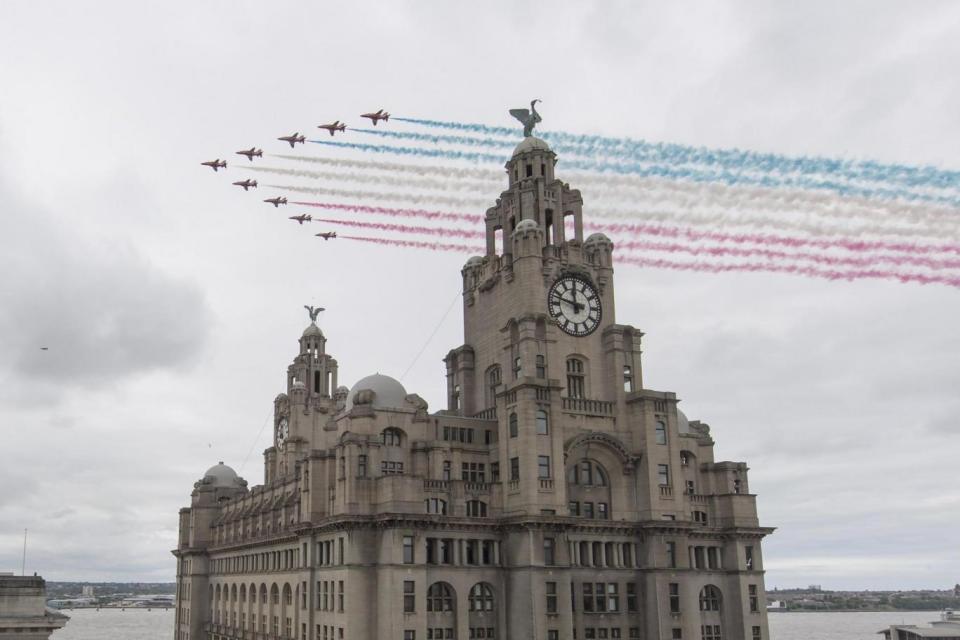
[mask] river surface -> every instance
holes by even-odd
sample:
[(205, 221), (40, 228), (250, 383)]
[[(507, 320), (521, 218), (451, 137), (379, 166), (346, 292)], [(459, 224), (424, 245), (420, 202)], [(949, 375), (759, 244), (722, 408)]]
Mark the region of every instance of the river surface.
[[(885, 612), (871, 613), (814, 612), (810, 613), (775, 613), (768, 615), (772, 640), (877, 640), (876, 632), (893, 624), (923, 624), (939, 618), (938, 612)], [(51, 636), (52, 640), (173, 640), (174, 610), (100, 609), (77, 609), (63, 612), (71, 617), (66, 627)]]

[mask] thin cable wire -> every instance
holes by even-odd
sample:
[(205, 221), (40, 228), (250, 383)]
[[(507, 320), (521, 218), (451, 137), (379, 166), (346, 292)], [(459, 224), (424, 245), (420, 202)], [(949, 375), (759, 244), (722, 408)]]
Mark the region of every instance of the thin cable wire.
[(242, 474), (243, 470), (263, 432), (273, 412), (272, 409), (265, 417), (263, 424), (256, 438), (253, 442), (244, 460), (240, 467), (238, 474)]
[(446, 310), (438, 323), (410, 364), (400, 377), (400, 381), (402, 381), (419, 359), (439, 330), (457, 301), (458, 298), (462, 296), (462, 291), (459, 291), (456, 295)]

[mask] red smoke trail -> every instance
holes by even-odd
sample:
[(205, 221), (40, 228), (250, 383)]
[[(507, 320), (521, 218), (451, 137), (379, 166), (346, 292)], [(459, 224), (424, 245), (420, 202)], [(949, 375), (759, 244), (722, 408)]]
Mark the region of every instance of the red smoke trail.
[(819, 263), (833, 267), (870, 267), (879, 262), (899, 265), (908, 265), (924, 267), (935, 270), (960, 268), (960, 260), (938, 260), (921, 256), (877, 254), (870, 254), (860, 257), (841, 257), (805, 252), (790, 252), (760, 248), (745, 248), (718, 246), (703, 246), (658, 242), (623, 240), (614, 240), (616, 249), (674, 253), (683, 253), (691, 255), (750, 257), (761, 257), (769, 260), (804, 261)]
[(891, 279), (904, 283), (935, 284), (944, 284), (954, 287), (960, 288), (960, 277), (930, 275), (894, 272), (885, 270), (853, 270), (847, 271), (827, 270), (797, 265), (781, 265), (766, 263), (744, 263), (716, 264), (699, 262), (695, 263), (672, 262), (668, 260), (618, 256), (615, 261), (642, 267), (715, 273), (732, 272), (760, 272), (783, 273), (830, 280)]
[(413, 234), (435, 235), (445, 237), (468, 238), (483, 238), (485, 233), (478, 230), (470, 230), (416, 226), (385, 223), (366, 222), (319, 218), (315, 218), (314, 222), (320, 222), (343, 225), (359, 228)]
[(337, 236), (340, 238), (383, 245), (407, 248), (427, 249), (433, 251), (451, 251), (478, 254), (484, 254), (484, 248), (467, 245), (428, 242), (405, 240), (356, 236)]
[(475, 223), (483, 222), (483, 216), (465, 213), (432, 211), (419, 209), (399, 208), (388, 208), (384, 207), (320, 202), (304, 202), (292, 202), (292, 204), (308, 206), (332, 210), (338, 210), (377, 215), (384, 215), (398, 217), (419, 218), (437, 220), (465, 221)]
[[(621, 223), (585, 223), (586, 230), (673, 238), (683, 238), (689, 240), (707, 240), (724, 243), (769, 245), (799, 248), (840, 249), (853, 252), (884, 251), (919, 254), (931, 254), (946, 253), (960, 255), (960, 245), (952, 244), (929, 245), (906, 242), (896, 242), (876, 240), (860, 240), (849, 238), (817, 239), (759, 233), (732, 233), (713, 231), (698, 231), (693, 229), (658, 225)], [(377, 215), (412, 218), (459, 221), (478, 223), (483, 221), (483, 216), (475, 214), (414, 209), (405, 209), (320, 202), (294, 202), (294, 204)]]

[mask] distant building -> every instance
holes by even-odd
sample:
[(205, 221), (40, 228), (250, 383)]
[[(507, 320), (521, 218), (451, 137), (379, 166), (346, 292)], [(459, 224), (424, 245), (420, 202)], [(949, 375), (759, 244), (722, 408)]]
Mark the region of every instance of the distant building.
[(960, 640), (960, 615), (955, 614), (951, 611), (945, 611), (941, 616), (941, 621), (932, 622), (929, 626), (922, 627), (913, 625), (894, 625), (887, 629), (877, 632), (883, 635), (885, 640), (923, 640), (933, 638), (940, 640)]
[(92, 585), (85, 585), (82, 587), (82, 591), (81, 595), (85, 597), (95, 597), (95, 587)]
[(46, 607), (46, 594), (45, 581), (39, 576), (16, 576), (11, 573), (0, 573), (0, 639), (23, 640), (47, 640), (54, 631), (65, 626), (69, 617)]
[[(581, 193), (554, 176), (555, 154), (542, 139), (526, 137), (506, 164), (507, 186), (485, 215), (486, 252), (462, 266), (464, 343), (446, 354), (447, 407), (431, 414), (424, 400), (387, 375), (370, 375), (348, 389), (337, 385), (338, 366), (319, 327), (312, 322), (303, 333), (274, 406), (274, 444), (264, 452), (264, 485), (251, 487), (224, 463), (211, 467), (194, 486), (190, 505), (179, 513), (175, 640), (292, 639), (315, 640), (636, 640), (769, 640), (761, 540), (773, 530), (760, 526), (745, 462), (715, 461), (711, 428), (679, 411), (677, 394), (643, 387), (641, 333), (636, 327), (616, 322), (612, 241), (599, 232), (585, 238)], [(426, 321), (438, 314), (425, 308), (420, 283), (411, 281), (404, 309), (383, 309), (383, 331), (390, 331), (390, 314), (412, 312)], [(377, 295), (374, 284), (357, 295)]]

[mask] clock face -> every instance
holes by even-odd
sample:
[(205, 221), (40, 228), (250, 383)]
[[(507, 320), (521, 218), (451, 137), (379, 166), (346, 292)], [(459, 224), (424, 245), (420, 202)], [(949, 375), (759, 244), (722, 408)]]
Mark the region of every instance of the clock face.
[(599, 325), (602, 314), (601, 302), (596, 291), (590, 283), (583, 279), (575, 277), (561, 277), (551, 287), (548, 294), (548, 309), (550, 315), (561, 329), (570, 335), (581, 336), (590, 335)]
[(286, 440), (289, 435), (288, 419), (284, 417), (278, 423), (276, 431), (276, 438), (277, 446), (282, 449)]

